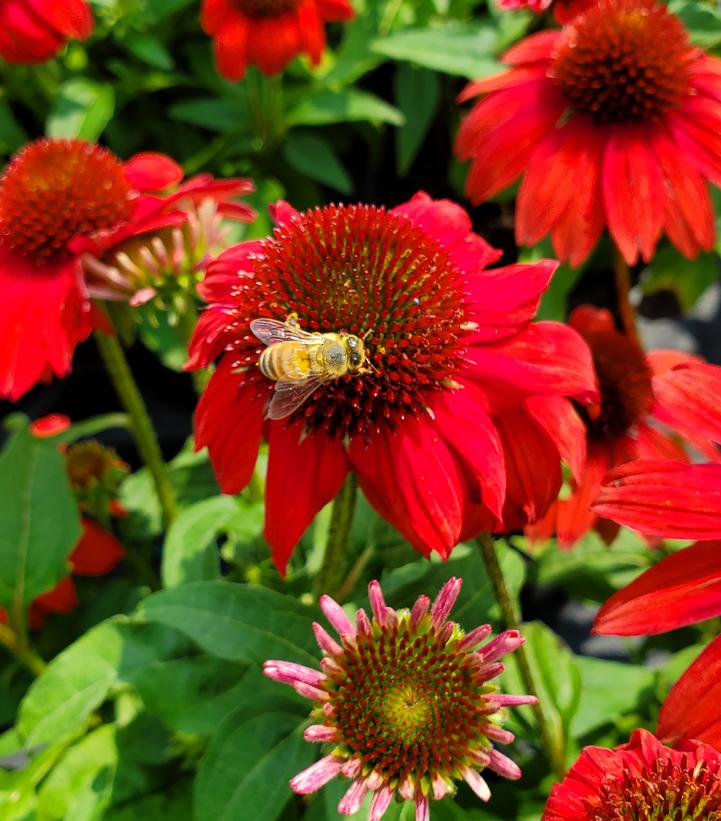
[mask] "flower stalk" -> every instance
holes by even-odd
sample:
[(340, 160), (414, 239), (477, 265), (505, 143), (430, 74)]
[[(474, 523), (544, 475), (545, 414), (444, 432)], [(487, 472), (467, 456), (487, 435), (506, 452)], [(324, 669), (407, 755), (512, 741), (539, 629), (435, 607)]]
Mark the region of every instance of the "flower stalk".
[[(553, 770), (559, 778), (563, 778), (566, 771), (563, 752), (558, 745), (541, 706), (538, 689), (524, 647), (520, 646), (515, 653), (523, 686), (529, 695), (535, 696), (538, 700), (532, 705), (546, 754)], [(489, 533), (483, 533), (476, 539), (500, 609), (506, 629), (520, 631), (520, 625), (503, 573), (495, 548), (493, 538)]]
[(119, 398), (131, 418), (131, 428), (141, 456), (150, 471), (160, 504), (164, 523), (166, 527), (174, 520), (177, 512), (175, 493), (164, 462), (156, 434), (141, 395), (137, 387), (123, 350), (117, 338), (97, 331), (94, 336), (107, 371)]
[(623, 329), (627, 337), (642, 348), (637, 326), (635, 309), (630, 298), (631, 282), (630, 269), (619, 248), (614, 243), (613, 250), (613, 267), (618, 311), (620, 316)]
[(342, 580), (347, 554), (349, 537), (357, 498), (357, 483), (353, 474), (349, 473), (339, 493), (333, 503), (323, 562), (316, 581), (316, 595), (319, 599), (322, 594), (332, 595), (338, 588)]
[(0, 623), (0, 642), (19, 662), (35, 676), (39, 676), (44, 670), (46, 666), (45, 662), (29, 645), (27, 641), (22, 639), (20, 635), (7, 625)]

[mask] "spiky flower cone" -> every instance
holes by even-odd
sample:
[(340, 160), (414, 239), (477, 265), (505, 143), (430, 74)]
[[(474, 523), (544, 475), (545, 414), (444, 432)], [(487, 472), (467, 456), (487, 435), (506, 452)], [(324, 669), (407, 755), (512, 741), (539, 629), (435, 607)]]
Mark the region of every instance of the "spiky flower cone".
[(455, 792), (455, 780), (463, 779), (484, 802), (490, 799), (490, 790), (481, 773), (486, 767), (507, 778), (517, 779), (522, 774), (516, 764), (492, 747), (493, 740), (508, 745), (514, 736), (500, 727), (503, 707), (534, 703), (535, 697), (502, 695), (488, 682), (504, 669), (499, 659), (524, 643), (518, 631), (507, 631), (478, 649), (491, 632), (490, 624), (478, 627), (467, 634), (447, 618), (461, 589), (462, 579), (452, 578), (445, 584), (432, 606), (427, 596), (420, 596), (411, 610), (395, 610), (386, 605), (378, 581), (372, 581), (369, 586), (372, 619), (360, 608), (354, 624), (332, 598), (323, 595), (319, 604), (340, 637), (340, 644), (316, 623), (313, 630), (324, 655), (320, 672), (291, 662), (267, 661), (263, 670), (269, 678), (292, 685), (298, 693), (316, 702), (311, 715), (314, 723), (304, 731), (306, 740), (327, 745), (327, 755), (292, 779), (289, 786), (300, 795), (315, 792), (339, 773), (353, 780), (337, 809), (344, 816), (357, 812), (368, 792), (373, 793), (368, 821), (380, 821), (394, 795), (416, 803), (416, 821), (428, 821), (430, 796), (438, 800)]

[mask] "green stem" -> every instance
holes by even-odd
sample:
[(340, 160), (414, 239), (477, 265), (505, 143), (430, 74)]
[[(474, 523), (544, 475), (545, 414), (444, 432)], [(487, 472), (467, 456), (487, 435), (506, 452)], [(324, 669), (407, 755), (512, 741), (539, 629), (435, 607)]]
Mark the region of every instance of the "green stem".
[[(498, 559), (492, 535), (483, 533), (477, 540), (488, 575), (490, 579), (507, 629), (520, 631), (519, 621)], [(563, 752), (557, 743), (544, 713), (539, 699), (537, 703), (532, 706), (546, 753), (553, 770), (559, 778), (563, 778), (566, 771)], [(523, 645), (515, 651), (514, 656), (517, 662), (524, 687), (528, 694), (539, 698), (539, 692)]]
[(0, 643), (28, 669), (32, 673), (37, 677), (46, 669), (46, 664), (42, 658), (36, 653), (32, 649), (26, 641), (21, 640), (17, 633), (8, 626), (4, 624), (0, 623)]
[(323, 562), (316, 581), (316, 594), (319, 599), (323, 593), (332, 594), (337, 590), (342, 578), (348, 550), (349, 537), (357, 495), (357, 485), (354, 475), (350, 472), (333, 504)]
[(630, 299), (631, 282), (630, 269), (619, 249), (614, 244), (613, 251), (613, 265), (618, 309), (624, 331), (628, 338), (641, 347), (641, 343), (636, 322), (636, 313)]
[(135, 382), (123, 350), (117, 338), (98, 331), (94, 336), (102, 358), (120, 401), (130, 416), (132, 429), (140, 454), (151, 474), (157, 493), (166, 527), (172, 522), (177, 514), (175, 493), (166, 468), (155, 432), (144, 402)]

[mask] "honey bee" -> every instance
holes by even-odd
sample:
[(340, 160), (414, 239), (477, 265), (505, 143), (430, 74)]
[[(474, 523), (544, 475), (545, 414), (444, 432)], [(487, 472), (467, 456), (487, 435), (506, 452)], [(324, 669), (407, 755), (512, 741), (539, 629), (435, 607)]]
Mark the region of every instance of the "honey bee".
[(272, 420), (284, 419), (299, 408), (311, 395), (321, 385), (350, 373), (363, 373), (370, 370), (366, 360), (364, 340), (359, 337), (345, 332), (335, 333), (308, 332), (301, 329), (296, 316), (292, 313), (284, 323), (270, 318), (258, 318), (251, 321), (250, 328), (253, 334), (268, 347), (263, 350), (258, 364), (263, 374), (275, 382), (275, 390), (265, 416)]

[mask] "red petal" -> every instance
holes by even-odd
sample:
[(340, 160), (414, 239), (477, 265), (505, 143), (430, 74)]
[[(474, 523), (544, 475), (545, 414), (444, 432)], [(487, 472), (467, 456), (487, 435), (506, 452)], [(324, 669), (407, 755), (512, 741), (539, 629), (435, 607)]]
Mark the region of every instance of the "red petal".
[(9, 62), (24, 64), (43, 62), (53, 57), (63, 44), (64, 37), (44, 21), (42, 16), (35, 13), (23, 2), (5, 2), (0, 4), (0, 52)]
[(355, 18), (355, 12), (351, 4), (346, 0), (316, 0), (318, 6), (325, 20), (332, 22), (339, 22), (349, 20)]
[(155, 152), (142, 152), (133, 156), (130, 160), (126, 162), (124, 168), (125, 176), (129, 183), (135, 190), (143, 192), (151, 192), (160, 191), (172, 185), (178, 184), (183, 178), (184, 174), (183, 169), (169, 157), (163, 154)]
[(76, 589), (69, 574), (63, 579), (51, 590), (37, 597), (34, 601), (32, 606), (47, 612), (53, 612), (64, 613), (72, 611), (79, 604)]
[(92, 33), (94, 26), (92, 12), (85, 0), (25, 0), (28, 6), (42, 19), (49, 25), (66, 36), (81, 40), (85, 39)]
[(568, 326), (552, 322), (539, 322), (528, 326), (525, 330), (514, 337), (494, 345), (487, 345), (470, 348), (468, 356), (473, 364), (468, 367), (473, 377), (482, 384), (489, 381), (497, 392), (504, 393), (510, 397), (536, 394), (545, 395), (566, 395), (585, 403), (598, 400), (595, 375), (589, 349), (579, 334)]
[(596, 514), (632, 528), (646, 535), (668, 538), (710, 539), (721, 538), (721, 464), (690, 464), (671, 460), (638, 460), (617, 468), (607, 475), (593, 509)]
[(503, 451), (498, 433), (492, 421), (484, 411), (485, 398), (473, 383), (465, 382), (461, 390), (444, 392), (431, 404), (438, 428), (444, 439), (455, 451), (459, 461), (466, 464), (477, 484), (477, 491), (484, 504), (500, 523), (506, 491), (506, 478)]
[(195, 438), (196, 450), (208, 445), (212, 464), (222, 492), (232, 494), (240, 492), (249, 482), (254, 470), (260, 443), (263, 420), (263, 409), (267, 392), (260, 391), (255, 380), (248, 380), (246, 375), (234, 373), (232, 363), (227, 355), (220, 363), (199, 401), (195, 415)]
[(326, 43), (323, 21), (316, 0), (303, 0), (297, 11), (298, 23), (303, 51), (308, 54), (313, 65), (319, 65)]
[(435, 238), (441, 244), (447, 248), (451, 248), (463, 240), (471, 232), (472, 224), (467, 212), (459, 205), (449, 200), (434, 200), (427, 194), (421, 191), (415, 194), (411, 200), (393, 209), (391, 213), (406, 215), (427, 234)]
[(268, 467), (266, 485), (266, 512), (265, 535), (270, 546), (274, 564), (283, 576), (292, 551), (317, 513), (337, 495), (348, 473), (348, 462), (342, 440), (319, 431), (304, 436), (305, 425), (303, 421), (291, 424), (280, 421), (270, 424)]
[(569, 548), (594, 527), (597, 516), (590, 508), (600, 489), (602, 480), (613, 463), (613, 454), (605, 444), (589, 443), (587, 461), (580, 480), (568, 498), (559, 501), (556, 522), (559, 547)]
[(296, 14), (288, 13), (279, 17), (257, 18), (252, 20), (248, 36), (247, 46), (249, 62), (258, 66), (263, 73), (271, 75), (281, 72), (292, 59), (303, 50), (301, 38), (299, 22)]
[(690, 739), (695, 739), (721, 750), (721, 713), (718, 708), (721, 701), (721, 635), (712, 642), (686, 671), (672, 689), (663, 704), (659, 716), (657, 735), (667, 743), (676, 745)]
[(570, 469), (575, 480), (579, 482), (585, 468), (586, 458), (586, 426), (579, 416), (571, 402), (562, 397), (546, 396), (530, 397), (526, 403), (526, 407), (536, 421), (540, 424), (553, 440), (561, 457)]
[(505, 64), (514, 66), (551, 60), (556, 46), (561, 37), (561, 32), (556, 30), (547, 30), (528, 36), (506, 51), (502, 59)]
[(0, 396), (15, 401), (41, 379), (52, 373), (60, 377), (66, 376), (71, 370), (73, 353), (77, 343), (87, 338), (92, 330), (90, 319), (90, 304), (82, 289), (77, 258), (55, 266), (44, 266), (41, 273), (24, 258), (0, 248), (0, 288), (3, 296), (0, 302)]
[(611, 597), (595, 617), (593, 632), (614, 635), (652, 635), (683, 627), (721, 614), (721, 542), (698, 543), (669, 556)]
[(125, 552), (122, 546), (112, 534), (87, 517), (82, 517), (83, 533), (80, 540), (70, 555), (69, 560), (73, 566), (73, 575), (89, 576), (104, 575), (110, 572), (124, 556)]
[(243, 78), (250, 60), (249, 53), (250, 23), (244, 16), (238, 15), (225, 20), (214, 37), (214, 53), (218, 71), (226, 80), (237, 81)]
[(40, 418), (32, 422), (30, 426), (30, 430), (33, 435), (38, 438), (43, 438), (55, 436), (67, 430), (71, 424), (70, 418), (62, 414), (50, 414), (50, 415)]
[(201, 26), (207, 34), (212, 35), (216, 33), (227, 18), (240, 17), (239, 13), (233, 6), (232, 0), (203, 0), (200, 15)]
[(441, 437), (436, 427), (430, 420), (409, 418), (400, 421), (395, 430), (391, 431), (384, 426), (367, 444), (359, 437), (353, 438), (350, 448), (350, 456), (360, 484), (369, 502), (419, 550), (426, 556), (435, 550), (443, 559), (447, 558), (459, 540), (464, 518), (464, 505), (468, 490), (458, 462)]
[(624, 257), (629, 264), (635, 264), (640, 253), (645, 261), (650, 260), (662, 231), (666, 198), (666, 191), (659, 161), (650, 145), (653, 131), (647, 128), (626, 128), (613, 131), (606, 145), (602, 176), (603, 199), (610, 231)]

